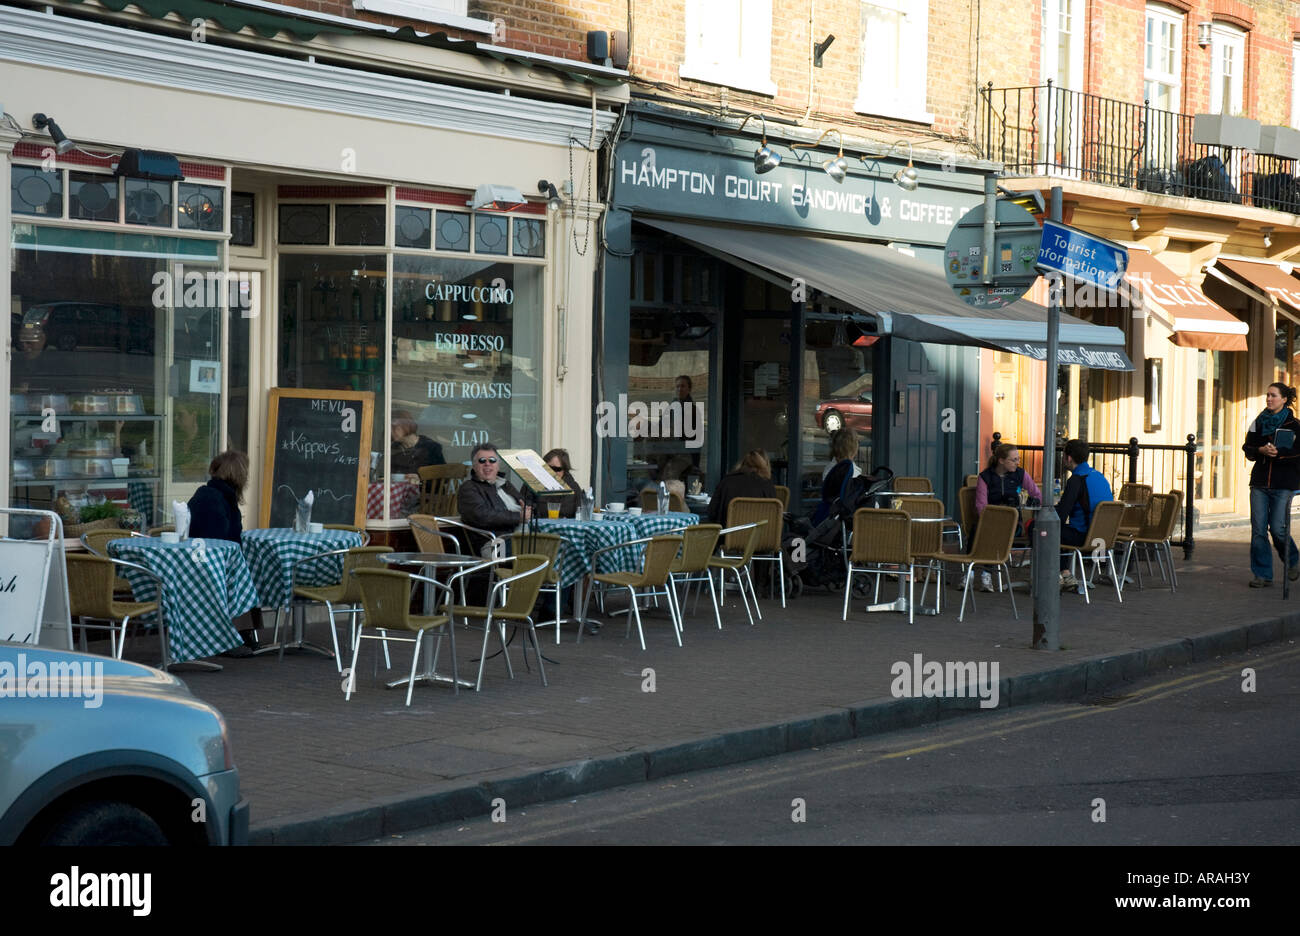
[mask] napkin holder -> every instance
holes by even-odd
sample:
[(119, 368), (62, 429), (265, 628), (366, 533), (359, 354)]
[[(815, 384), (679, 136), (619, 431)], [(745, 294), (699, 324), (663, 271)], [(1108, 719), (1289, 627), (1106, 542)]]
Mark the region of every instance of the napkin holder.
[(308, 533), (310, 530), (312, 507), (312, 500), (309, 498), (297, 501), (293, 528), (296, 533)]

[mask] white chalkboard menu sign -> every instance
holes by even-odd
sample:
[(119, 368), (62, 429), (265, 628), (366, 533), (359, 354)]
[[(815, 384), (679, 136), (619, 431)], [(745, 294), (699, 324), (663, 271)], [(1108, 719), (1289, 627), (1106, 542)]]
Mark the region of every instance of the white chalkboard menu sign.
[(314, 491), (311, 521), (359, 526), (365, 523), (370, 450), (374, 412), (374, 393), (367, 391), (298, 389), (276, 388), (269, 391), (267, 437), (260, 516), (261, 527), (292, 527), (298, 502)]

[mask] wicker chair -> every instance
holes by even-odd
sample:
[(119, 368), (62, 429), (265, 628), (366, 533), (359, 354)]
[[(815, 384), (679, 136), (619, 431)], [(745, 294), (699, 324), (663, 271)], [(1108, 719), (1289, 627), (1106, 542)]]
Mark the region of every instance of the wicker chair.
[[(720, 537), (725, 537), (723, 555), (710, 557), (708, 567), (710, 574), (714, 570), (719, 571), (719, 584), (722, 590), (719, 604), (725, 604), (725, 575), (728, 570), (733, 571), (750, 624), (754, 625), (754, 620), (745, 591), (746, 581), (748, 581), (749, 593), (753, 599), (754, 609), (761, 617), (749, 567), (759, 535), (759, 529), (766, 521), (729, 527), (720, 531)], [(734, 553), (738, 550), (740, 555), (727, 556), (725, 552), (728, 548)]]
[[(535, 625), (531, 615), (550, 563), (546, 557), (538, 554), (525, 554), (491, 560), (459, 572), (450, 579), (449, 585), (486, 568), (512, 562), (514, 574), (493, 584), (485, 606), (454, 605), (448, 610), (454, 619), (460, 616), (468, 626), (470, 619), (483, 621), (484, 636), (475, 688), (480, 691), (487, 654), (488, 639), (495, 623), (510, 679), (514, 678), (505, 633), (505, 622), (526, 625), (538, 658), (540, 672), (543, 685), (548, 685)], [(527, 644), (524, 645), (524, 659), (527, 667)]]
[[(423, 616), (410, 614), (410, 598), (414, 580), (422, 581), (428, 587), (447, 588), (435, 580), (394, 570), (373, 568), (356, 568), (349, 575), (360, 595), (364, 613), (363, 621), (354, 634), (350, 673), (346, 685), (345, 700), (349, 702), (355, 683), (361, 639), (381, 639), (386, 653), (389, 640), (414, 643), (411, 669), (407, 688), (406, 705), (410, 706), (420, 654), (421, 643), (426, 632), (436, 630), (438, 642), (434, 657), (434, 671), (444, 632), (451, 639), (452, 679), (456, 695), (459, 688), (454, 631), (447, 614)], [(394, 637), (390, 631), (414, 632), (414, 637)], [(367, 628), (377, 630), (377, 634), (364, 633)]]
[(370, 537), (369, 533), (364, 527), (345, 524), (322, 524), (324, 530), (345, 531), (353, 532), (359, 534), (362, 539), (360, 546), (367, 546), (370, 542)]
[[(1181, 510), (1183, 493), (1180, 489), (1169, 493), (1152, 495), (1149, 519), (1136, 534), (1121, 535), (1119, 540), (1125, 544), (1124, 573), (1127, 574), (1130, 558), (1135, 548), (1140, 546), (1146, 551), (1155, 555), (1162, 577), (1170, 585), (1171, 591), (1176, 591), (1177, 581), (1171, 545), (1171, 540)], [(1143, 588), (1140, 561), (1135, 566), (1139, 590)], [(1165, 573), (1164, 559), (1168, 560), (1168, 577)]]
[(860, 508), (854, 513), (852, 542), (841, 620), (847, 620), (848, 607), (854, 576), (858, 574), (876, 575), (875, 602), (879, 597), (880, 578), (885, 574), (895, 574), (907, 577), (909, 624), (914, 622), (914, 604), (912, 600), (914, 592), (915, 567), (912, 560), (911, 519), (908, 513), (902, 510)]
[[(516, 554), (532, 554), (544, 556), (550, 563), (539, 590), (549, 592), (553, 595), (555, 604), (555, 617), (553, 622), (539, 622), (539, 627), (553, 623), (555, 630), (555, 643), (560, 644), (562, 621), (560, 613), (561, 601), (561, 591), (559, 583), (559, 560), (565, 543), (561, 536), (554, 534), (519, 532), (509, 536), (511, 545), (510, 552)], [(513, 574), (513, 565), (503, 564), (495, 569), (497, 576), (503, 578)]]
[[(129, 531), (118, 529), (103, 529), (83, 533), (80, 538), (81, 543), (90, 553), (105, 558), (110, 558), (107, 548), (108, 543), (118, 539), (130, 538), (133, 534)], [(114, 578), (113, 591), (117, 595), (129, 594), (133, 591), (128, 581), (120, 575)]]
[[(627, 634), (630, 635), (631, 620), (635, 617), (641, 649), (646, 650), (638, 598), (664, 595), (668, 604), (678, 647), (682, 645), (680, 619), (673, 586), (670, 580), (670, 568), (683, 544), (681, 536), (655, 536), (597, 549), (592, 555), (592, 568), (598, 568), (599, 556), (604, 552), (621, 549), (632, 545), (645, 544), (640, 572), (595, 573), (592, 579), (597, 583), (618, 588), (627, 588), (630, 594), (630, 609)], [(587, 590), (580, 622), (585, 624), (593, 588)], [(580, 623), (578, 641), (581, 642), (582, 628)]]
[[(650, 489), (645, 489), (640, 492), (640, 500), (643, 513), (653, 513), (657, 511), (658, 503), (657, 491)], [(689, 513), (690, 511), (681, 495), (674, 491), (669, 491), (669, 512), (680, 512)]]
[(438, 553), (442, 552), (463, 553), (462, 542), (453, 534), (439, 528), (439, 518), (433, 515), (421, 514), (410, 514), (407, 519), (417, 544), (419, 551), (427, 553)]
[(978, 522), (978, 515), (976, 509), (976, 490), (974, 486), (959, 488), (958, 495), (958, 502), (959, 512), (958, 517), (964, 536), (964, 541), (967, 545), (972, 543), (975, 529)]
[(783, 513), (789, 510), (790, 490), (788, 486), (780, 485), (774, 485), (777, 498), (781, 501)]
[(157, 537), (163, 532), (175, 532), (175, 524), (164, 524), (147, 529), (147, 535), (151, 537)]
[[(962, 603), (959, 615), (959, 622), (964, 621), (964, 611), (968, 597), (975, 605), (971, 585), (977, 566), (993, 566), (998, 572), (1000, 589), (1004, 572), (1009, 586), (1010, 582), (1009, 561), (1020, 511), (1010, 506), (988, 506), (981, 515), (968, 554), (956, 558), (965, 565)], [(1015, 617), (1019, 619), (1013, 590), (1008, 586), (1007, 591), (1010, 597)]]
[(965, 476), (964, 483), (964, 487), (974, 488), (978, 485), (979, 474), (969, 474)]
[[(1122, 602), (1122, 590), (1123, 578), (1118, 572), (1114, 554), (1114, 550), (1125, 508), (1119, 501), (1106, 501), (1096, 505), (1085, 538), (1085, 545), (1081, 547), (1062, 545), (1060, 554), (1069, 556), (1071, 560), (1071, 572), (1078, 564), (1078, 578), (1082, 585), (1086, 602), (1090, 604), (1089, 579), (1102, 564), (1108, 564), (1118, 600)], [(1094, 564), (1085, 574), (1084, 567), (1085, 558)]]
[[(780, 500), (775, 498), (752, 498), (740, 497), (732, 500), (728, 505), (727, 522), (730, 527), (752, 523), (760, 524), (750, 560), (776, 563), (780, 586), (782, 607), (786, 608), (786, 600), (784, 576), (784, 562), (781, 545), (783, 527), (782, 522), (783, 509)], [(734, 557), (733, 537), (729, 537), (724, 543), (723, 557)], [(757, 611), (757, 600), (755, 595), (755, 606)]]
[(716, 589), (709, 568), (709, 562), (715, 550), (723, 527), (718, 524), (700, 524), (685, 528), (682, 534), (683, 543), (681, 552), (671, 563), (669, 572), (675, 584), (685, 585), (687, 594), (692, 583), (701, 584), (708, 581), (717, 627), (722, 629)]
[(914, 476), (895, 476), (892, 482), (892, 489), (899, 493), (919, 493), (924, 494), (933, 493), (933, 485), (929, 478)]
[[(335, 614), (346, 613), (351, 614), (350, 636), (354, 650), (362, 598), (356, 579), (350, 574), (355, 570), (363, 568), (383, 569), (377, 556), (394, 551), (389, 546), (363, 546), (325, 552), (300, 560), (294, 565), (293, 578), (296, 583), (304, 567), (328, 557), (339, 556), (343, 557), (341, 578), (336, 584), (322, 586), (294, 586), (292, 597), (308, 602), (325, 603), (337, 668), (341, 673), (342, 667), (335, 623)], [(279, 643), (279, 631), (284, 608), (277, 609), (274, 643)], [(283, 659), (283, 642), (278, 655)]]
[(953, 557), (943, 552), (942, 543), (943, 527), (946, 522), (943, 503), (936, 498), (909, 497), (902, 499), (901, 509), (912, 519), (910, 530), (910, 546), (911, 562), (914, 567), (924, 562), (926, 576), (920, 601), (924, 604), (930, 581), (932, 571), (938, 571), (935, 612), (940, 614), (942, 598), (944, 563)]
[(1151, 499), (1153, 490), (1151, 485), (1131, 483), (1126, 483), (1121, 487), (1117, 500), (1133, 506), (1127, 506), (1120, 524), (1119, 533), (1130, 537), (1138, 533), (1150, 518)]
[[(129, 620), (158, 612), (163, 580), (150, 570), (137, 564), (95, 555), (72, 553), (66, 555), (70, 616), (82, 629), (82, 649), (85, 650), (85, 629), (109, 630), (111, 657), (121, 659)], [(114, 581), (117, 568), (131, 568), (154, 579), (158, 588), (158, 600), (148, 602), (114, 601)], [(159, 629), (162, 642), (164, 660), (169, 659), (166, 634), (159, 615)], [(106, 626), (85, 624), (86, 619), (109, 621)], [(117, 630), (120, 621), (120, 637)]]
[(420, 482), (420, 513), (438, 516), (450, 516), (459, 514), (458, 499), (458, 489), (461, 482), (467, 478), (467, 467), (461, 464), (447, 465), (424, 466), (417, 469)]

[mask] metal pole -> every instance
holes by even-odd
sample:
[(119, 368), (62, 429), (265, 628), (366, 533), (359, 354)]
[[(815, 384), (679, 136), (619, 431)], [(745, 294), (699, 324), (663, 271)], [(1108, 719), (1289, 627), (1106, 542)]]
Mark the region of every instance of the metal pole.
[(984, 177), (984, 212), (982, 236), (983, 240), (983, 270), (982, 283), (987, 286), (993, 284), (993, 261), (995, 246), (996, 218), (997, 214), (997, 178), (991, 174)]
[[(1055, 456), (1061, 278), (1058, 274), (1049, 281), (1050, 296), (1048, 310), (1047, 345), (1045, 383), (1045, 405), (1043, 479), (1043, 508), (1039, 510), (1034, 526), (1035, 540), (1034, 570), (1035, 583), (1034, 622), (1032, 644), (1036, 649), (1059, 650), (1059, 615), (1060, 601), (1059, 568), (1061, 523), (1055, 511), (1052, 496), (1055, 474)], [(1052, 186), (1050, 200), (1050, 220), (1062, 222), (1063, 192), (1061, 186)]]

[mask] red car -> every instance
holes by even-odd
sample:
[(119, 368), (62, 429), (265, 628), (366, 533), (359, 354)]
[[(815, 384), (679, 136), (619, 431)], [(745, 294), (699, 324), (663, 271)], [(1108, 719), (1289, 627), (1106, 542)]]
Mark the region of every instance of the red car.
[(846, 427), (861, 432), (870, 432), (872, 424), (872, 412), (871, 391), (865, 391), (854, 397), (832, 398), (819, 403), (815, 415), (817, 424), (829, 433)]

